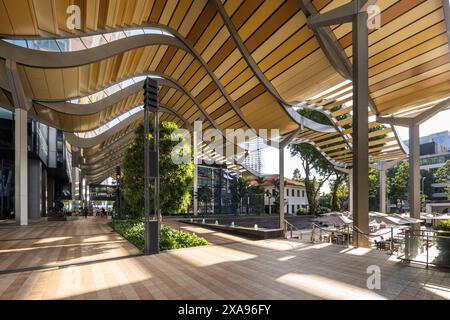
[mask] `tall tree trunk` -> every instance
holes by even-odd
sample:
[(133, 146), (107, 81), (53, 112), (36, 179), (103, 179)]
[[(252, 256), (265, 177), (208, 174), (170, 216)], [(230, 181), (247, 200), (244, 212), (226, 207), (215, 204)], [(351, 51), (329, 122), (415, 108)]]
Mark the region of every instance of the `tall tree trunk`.
[(333, 185), (332, 189), (332, 193), (331, 210), (334, 211), (338, 211), (339, 209), (337, 196), (337, 192), (339, 187), (339, 184), (337, 180)]
[(308, 201), (309, 207), (309, 212), (311, 215), (315, 215), (317, 206), (316, 199), (314, 195), (313, 185), (310, 180), (309, 178), (309, 174), (307, 174), (305, 180), (305, 187)]
[(345, 178), (345, 176), (340, 174), (336, 174), (336, 179), (332, 186), (332, 192), (331, 196), (332, 196), (331, 202), (332, 200), (331, 206), (331, 210), (333, 211), (337, 211), (339, 210), (338, 197), (337, 195), (339, 187), (343, 182)]

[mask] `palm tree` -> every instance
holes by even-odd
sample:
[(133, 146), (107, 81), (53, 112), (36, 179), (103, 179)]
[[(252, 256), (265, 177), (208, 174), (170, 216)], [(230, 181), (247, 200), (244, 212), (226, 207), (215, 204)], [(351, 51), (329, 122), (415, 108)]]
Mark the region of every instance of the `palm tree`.
[(204, 186), (197, 188), (197, 191), (194, 196), (195, 196), (196, 199), (205, 205), (205, 214), (209, 213), (208, 212), (208, 205), (211, 201), (213, 196), (212, 195), (212, 190), (209, 188), (205, 186)]
[(267, 196), (269, 200), (269, 216), (271, 213), (271, 204), (272, 192), (270, 190), (266, 190), (265, 193), (266, 197)]
[(274, 187), (273, 197), (275, 198), (274, 205), (275, 209), (275, 213), (278, 213), (279, 209), (280, 195), (280, 180), (277, 178), (275, 178), (271, 180), (271, 182)]
[(244, 197), (247, 192), (248, 184), (248, 179), (247, 179), (240, 177), (238, 178), (232, 182), (230, 187), (233, 197), (234, 200), (237, 205), (236, 215), (240, 215), (241, 211), (242, 202), (242, 198)]

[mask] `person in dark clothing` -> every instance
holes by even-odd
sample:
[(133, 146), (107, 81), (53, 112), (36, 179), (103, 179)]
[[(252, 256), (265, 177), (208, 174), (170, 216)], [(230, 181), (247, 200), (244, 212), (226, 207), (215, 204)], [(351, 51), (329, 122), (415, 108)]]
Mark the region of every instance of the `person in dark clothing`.
[(84, 212), (84, 217), (87, 218), (88, 214), (88, 210), (87, 206), (85, 206), (83, 212), (84, 210), (83, 214)]

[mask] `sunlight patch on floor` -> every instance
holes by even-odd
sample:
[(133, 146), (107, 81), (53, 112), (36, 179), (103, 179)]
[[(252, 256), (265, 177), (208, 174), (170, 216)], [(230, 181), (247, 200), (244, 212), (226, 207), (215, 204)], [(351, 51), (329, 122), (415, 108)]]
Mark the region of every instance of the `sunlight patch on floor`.
[(333, 280), (329, 278), (312, 274), (302, 274), (290, 273), (280, 277), (276, 281), (310, 294), (323, 299), (336, 299), (343, 300), (347, 299), (368, 300), (384, 300), (385, 298), (375, 292), (339, 281)]
[(425, 284), (424, 287), (425, 290), (430, 292), (441, 297), (445, 299), (450, 300), (450, 288), (429, 284)]
[(39, 239), (39, 240), (34, 243), (36, 244), (43, 244), (50, 243), (54, 242), (61, 241), (72, 238), (70, 237), (65, 236), (61, 237), (48, 237), (43, 239)]
[[(368, 248), (350, 248), (350, 250), (344, 250), (339, 253), (351, 254), (350, 255), (362, 256), (367, 254), (373, 250), (374, 249)], [(347, 247), (346, 249), (348, 249)]]
[(287, 256), (281, 257), (276, 260), (280, 261), (287, 261), (292, 259), (296, 257), (297, 256), (291, 255)]
[(195, 248), (191, 248), (178, 250), (174, 250), (166, 253), (176, 255), (180, 259), (184, 260), (184, 262), (197, 267), (203, 267), (210, 266), (222, 263), (227, 263), (233, 261), (243, 261), (253, 259), (257, 257), (256, 255), (247, 253), (239, 250), (228, 248), (230, 247), (221, 247), (221, 251), (217, 251), (214, 247), (197, 247)]

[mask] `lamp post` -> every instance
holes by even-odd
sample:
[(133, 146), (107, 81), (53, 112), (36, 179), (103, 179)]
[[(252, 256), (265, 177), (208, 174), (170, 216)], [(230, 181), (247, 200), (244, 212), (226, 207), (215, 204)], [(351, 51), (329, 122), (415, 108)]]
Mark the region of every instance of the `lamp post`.
[[(160, 216), (160, 210), (159, 197), (160, 193), (159, 178), (159, 118), (158, 111), (159, 107), (157, 82), (147, 77), (143, 86), (144, 92), (144, 174), (145, 178), (144, 199), (145, 204), (144, 221), (144, 240), (145, 244), (144, 253), (147, 254), (159, 253)], [(149, 133), (149, 113), (153, 112), (153, 148), (150, 148)], [(150, 180), (153, 179), (154, 184), (153, 205), (153, 209), (150, 208)], [(151, 216), (150, 212), (154, 213)]]
[(121, 219), (121, 212), (120, 208), (121, 204), (120, 183), (121, 170), (120, 166), (116, 166), (115, 170), (116, 176), (116, 211), (117, 218)]

